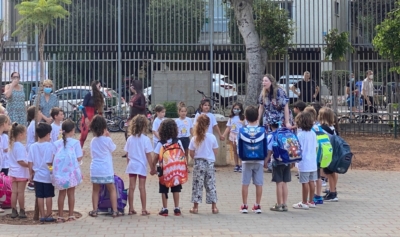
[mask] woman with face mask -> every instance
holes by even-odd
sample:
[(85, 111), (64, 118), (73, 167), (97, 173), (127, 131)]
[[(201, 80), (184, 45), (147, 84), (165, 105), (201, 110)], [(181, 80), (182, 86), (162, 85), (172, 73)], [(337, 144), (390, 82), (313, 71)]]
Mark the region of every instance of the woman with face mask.
[(11, 121), (11, 123), (16, 122), (19, 124), (26, 125), (27, 121), (26, 109), (25, 102), (25, 95), (23, 87), (23, 85), (19, 84), (20, 80), (20, 75), (18, 72), (15, 72), (11, 73), (11, 83), (10, 83), (5, 86), (5, 92), (4, 90), (5, 97), (9, 100), (7, 101), (6, 110), (8, 111), (8, 115)]
[[(53, 107), (57, 107), (59, 106), (59, 102), (57, 96), (54, 94), (52, 94), (53, 85), (52, 80), (48, 79), (43, 81), (43, 92), (40, 96), (39, 110), (40, 108), (42, 115), (42, 120), (43, 120), (47, 123), (51, 124), (52, 122), (52, 117), (50, 116), (50, 112)], [(38, 96), (37, 95), (34, 102), (35, 106), (38, 98)]]

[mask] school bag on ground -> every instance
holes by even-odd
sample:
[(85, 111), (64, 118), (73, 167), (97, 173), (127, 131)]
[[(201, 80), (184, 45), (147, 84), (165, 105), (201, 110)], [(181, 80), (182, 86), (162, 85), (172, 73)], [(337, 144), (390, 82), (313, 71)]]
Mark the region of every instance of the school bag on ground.
[(264, 127), (243, 127), (239, 129), (238, 150), (238, 154), (240, 159), (244, 161), (255, 160), (264, 160), (267, 156), (267, 138), (266, 133)]
[(317, 152), (317, 162), (320, 163), (320, 168), (324, 168), (328, 167), (332, 160), (333, 150), (328, 134), (327, 134), (323, 132), (321, 127), (320, 126), (318, 130), (312, 129), (315, 133), (317, 138), (318, 145)]
[(59, 190), (62, 190), (78, 186), (82, 181), (82, 175), (81, 171), (80, 166), (75, 155), (75, 150), (72, 142), (80, 142), (76, 140), (73, 140), (64, 147), (64, 144), (62, 140), (59, 140), (59, 142), (56, 142), (56, 153), (54, 157), (53, 164), (53, 168), (51, 176), (52, 183), (55, 188)]
[[(128, 194), (127, 193), (127, 189), (124, 188), (124, 183), (122, 179), (118, 176), (114, 174), (114, 184), (116, 189), (117, 197), (117, 208), (119, 212), (124, 213), (124, 208), (126, 207)], [(112, 212), (112, 207), (110, 198), (110, 194), (108, 190), (105, 185), (101, 185), (99, 196), (98, 211), (101, 212), (106, 212), (108, 213)]]
[(187, 165), (184, 150), (178, 142), (178, 139), (173, 139), (172, 143), (164, 143), (160, 149), (159, 156), (159, 166), (162, 171), (159, 175), (159, 182), (167, 187), (173, 187), (182, 184), (186, 183), (188, 179)]
[(271, 138), (273, 152), (273, 156), (275, 160), (286, 164), (297, 162), (302, 160), (301, 154), (302, 152), (300, 144), (297, 137), (291, 130), (284, 127), (282, 127), (273, 132), (272, 133), (272, 140)]
[(0, 173), (0, 207), (4, 209), (9, 208), (11, 208), (11, 196), (12, 192), (11, 187), (12, 187), (11, 180), (9, 176), (4, 175), (4, 173)]
[(330, 137), (330, 141), (333, 149), (332, 160), (327, 168), (331, 171), (337, 173), (342, 174), (346, 173), (351, 164), (353, 155), (348, 144), (344, 139), (337, 135), (333, 135), (331, 136)]

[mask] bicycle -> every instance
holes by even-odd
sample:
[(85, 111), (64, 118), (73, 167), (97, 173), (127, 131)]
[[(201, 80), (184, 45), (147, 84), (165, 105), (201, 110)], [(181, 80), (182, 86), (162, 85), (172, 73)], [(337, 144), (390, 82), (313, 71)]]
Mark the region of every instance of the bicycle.
[[(150, 133), (152, 130), (152, 123), (154, 119), (153, 116), (152, 112), (147, 108), (146, 109), (146, 116), (149, 121), (149, 124), (148, 127)], [(125, 132), (128, 126), (127, 120), (129, 117), (129, 113), (126, 118), (124, 118), (120, 121), (119, 128), (121, 131)]]
[(73, 110), (73, 112), (68, 115), (70, 116), (65, 116), (65, 117), (70, 119), (75, 122), (76, 126), (76, 128), (77, 132), (81, 132), (81, 126), (82, 112), (81, 112), (83, 107), (82, 104), (82, 102), (80, 102), (77, 104), (73, 104), (70, 102), (67, 103), (72, 106)]
[[(380, 124), (384, 122), (384, 121), (381, 116), (377, 115), (375, 115), (377, 112), (376, 108), (372, 106), (371, 105), (368, 112), (358, 113), (358, 115), (355, 114), (355, 111), (352, 119), (350, 116), (350, 112), (344, 116), (342, 116), (338, 118), (338, 122), (339, 124), (350, 123), (378, 123)], [(370, 112), (372, 111), (373, 113)]]
[(106, 108), (108, 109), (104, 111), (105, 116), (104, 117), (106, 121), (107, 125), (107, 129), (111, 132), (116, 132), (120, 131), (120, 124), (122, 120), (121, 118), (117, 116), (113, 116), (114, 112), (115, 114), (115, 109), (113, 108)]
[[(208, 99), (209, 99), (214, 102), (212, 106), (211, 111), (214, 114), (220, 114), (224, 116), (225, 118), (225, 113), (223, 108), (221, 107), (220, 103), (215, 97), (207, 96), (202, 91), (198, 90), (196, 91), (202, 95), (203, 95), (203, 99), (201, 100)], [(200, 112), (199, 109), (196, 111), (196, 115), (198, 113), (201, 113), (201, 110)]]

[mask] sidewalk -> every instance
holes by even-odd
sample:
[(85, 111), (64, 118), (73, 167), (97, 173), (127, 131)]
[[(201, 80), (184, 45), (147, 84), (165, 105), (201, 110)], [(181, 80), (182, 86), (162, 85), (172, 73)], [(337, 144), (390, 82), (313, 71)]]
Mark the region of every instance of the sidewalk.
[[(264, 173), (264, 187), (261, 205), (263, 213), (259, 215), (252, 213), (246, 215), (239, 212), (241, 202), (241, 174), (232, 172), (233, 167), (217, 168), (218, 207), (221, 213), (215, 215), (211, 213), (211, 205), (199, 204), (199, 215), (189, 214), (191, 194), (192, 173), (189, 174), (190, 179), (183, 187), (180, 200), (183, 215), (179, 217), (171, 215), (167, 217), (157, 216), (158, 211), (161, 207), (161, 198), (158, 192), (158, 180), (156, 176), (148, 176), (146, 185), (147, 193), (147, 208), (151, 215), (147, 216), (134, 215), (115, 218), (101, 216), (94, 218), (88, 216), (88, 212), (92, 209), (91, 198), (91, 186), (89, 176), (90, 154), (88, 149), (91, 139), (90, 135), (85, 145), (86, 154), (82, 168), (84, 175), (84, 182), (76, 189), (76, 205), (75, 210), (83, 214), (82, 218), (74, 222), (50, 225), (24, 226), (0, 225), (0, 237), (19, 236), (36, 236), (40, 237), (67, 236), (110, 236), (114, 237), (125, 236), (216, 236), (220, 237), (225, 236), (323, 236), (400, 236), (400, 198), (400, 191), (399, 187), (400, 177), (400, 172), (366, 171), (358, 171), (350, 170), (348, 174), (339, 176), (338, 194), (339, 202), (335, 203), (326, 203), (310, 210), (296, 210), (290, 207), (288, 213), (280, 213), (269, 211), (269, 207), (275, 203), (275, 184), (270, 182), (272, 174)], [(117, 146), (117, 150), (114, 154), (114, 167), (116, 174), (124, 179), (126, 188), (128, 185), (128, 177), (124, 174), (126, 166), (126, 159), (121, 158), (125, 142), (123, 133), (113, 133), (112, 137)], [(301, 200), (301, 187), (293, 173), (292, 181), (289, 185), (289, 205), (296, 203)], [(27, 210), (34, 210), (34, 192), (26, 191)], [(248, 202), (251, 207), (255, 200), (255, 187), (250, 186)], [(135, 209), (140, 213), (141, 207), (138, 190), (135, 190)], [(173, 209), (173, 202), (170, 194), (169, 205), (170, 213)], [(55, 197), (52, 208), (57, 209)]]

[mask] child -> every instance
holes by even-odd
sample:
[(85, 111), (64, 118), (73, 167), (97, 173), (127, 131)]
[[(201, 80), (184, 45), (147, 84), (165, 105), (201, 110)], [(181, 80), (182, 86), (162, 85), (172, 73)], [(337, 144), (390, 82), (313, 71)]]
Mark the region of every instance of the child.
[[(4, 132), (4, 131), (8, 129), (10, 121), (8, 117), (5, 115), (1, 114), (0, 117), (0, 134)], [(2, 151), (8, 148), (8, 145), (3, 143), (2, 138), (2, 136), (0, 136), (0, 168), (2, 168), (4, 163), (5, 163), (5, 156)], [(4, 211), (1, 207), (0, 209), (0, 213), (4, 213)]]
[(110, 194), (110, 198), (112, 206), (112, 214), (111, 214), (113, 218), (120, 216), (121, 214), (117, 209), (117, 196), (116, 189), (114, 183), (114, 172), (112, 158), (112, 152), (116, 150), (116, 146), (109, 136), (109, 132), (107, 130), (107, 125), (106, 121), (103, 117), (99, 115), (95, 115), (90, 125), (90, 129), (93, 133), (93, 138), (91, 142), (90, 147), (92, 159), (90, 167), (90, 173), (91, 181), (93, 184), (92, 196), (92, 200), (93, 210), (89, 212), (89, 215), (93, 217), (97, 217), (98, 213), (97, 212), (99, 199), (100, 185), (104, 184), (108, 190)]
[[(288, 188), (287, 183), (291, 181), (291, 172), (290, 170), (292, 165), (283, 163), (272, 158), (272, 153), (273, 155), (272, 149), (273, 143), (271, 142), (273, 135), (269, 134), (267, 138), (268, 142), (268, 159), (271, 159), (273, 168), (272, 169), (272, 182), (276, 182), (276, 191), (277, 203), (269, 209), (272, 211), (276, 211), (280, 212), (284, 211), (288, 211), (287, 201), (288, 197)], [(270, 124), (270, 128), (272, 132), (276, 131), (279, 127), (279, 121), (272, 121), (268, 124)]]
[[(79, 161), (80, 163), (83, 157), (83, 152), (79, 140), (74, 139), (76, 125), (72, 120), (68, 119), (63, 122), (61, 126), (62, 132), (62, 139), (57, 140), (53, 143), (56, 149), (56, 152), (53, 163), (53, 173), (56, 174), (57, 170), (62, 169), (61, 165), (67, 163), (65, 162), (70, 162), (68, 166), (71, 168), (67, 170), (68, 174), (65, 174), (65, 177), (77, 177), (73, 180), (69, 179), (69, 186), (63, 190), (59, 190), (58, 203), (58, 213), (57, 222), (66, 222), (63, 216), (64, 210), (64, 205), (65, 197), (68, 196), (68, 204), (69, 216), (67, 221), (74, 221), (75, 219), (74, 213), (75, 197), (75, 188), (79, 183), (81, 173)], [(67, 148), (70, 149), (68, 153), (71, 159), (70, 161), (63, 160), (65, 158), (56, 154)], [(55, 122), (58, 116), (55, 116)]]
[(197, 118), (202, 114), (204, 114), (208, 116), (210, 121), (210, 124), (208, 128), (207, 126), (207, 132), (213, 134), (213, 128), (215, 132), (218, 133), (220, 140), (223, 141), (225, 140), (224, 136), (221, 133), (216, 120), (215, 116), (211, 113), (209, 112), (211, 107), (211, 101), (208, 99), (203, 99), (201, 102), (200, 106), (201, 110), (201, 114), (196, 114), (193, 125), (194, 124), (195, 125), (197, 121)]
[[(147, 172), (147, 162), (152, 168), (152, 159), (151, 155), (153, 148), (151, 140), (145, 135), (147, 130), (148, 124), (148, 119), (143, 115), (136, 115), (130, 122), (129, 130), (130, 135), (123, 150), (127, 152), (127, 164), (126, 173), (129, 174), (129, 190), (128, 194), (129, 210), (128, 215), (132, 215), (136, 213), (133, 206), (133, 197), (137, 178), (139, 181), (139, 185), (140, 197), (142, 205), (142, 215), (150, 215), (146, 208), (146, 188), (145, 188)], [(152, 169), (153, 174), (155, 170)]]
[(188, 163), (189, 154), (188, 153), (188, 148), (190, 141), (190, 137), (192, 134), (192, 130), (193, 126), (192, 121), (191, 119), (186, 117), (187, 113), (187, 108), (184, 102), (179, 102), (178, 107), (179, 118), (174, 121), (176, 122), (178, 129), (178, 138), (181, 142), (184, 149), (187, 162)]
[[(27, 113), (27, 120), (28, 124), (26, 142), (26, 150), (28, 153), (30, 145), (32, 145), (35, 141), (35, 108), (36, 107), (32, 106), (28, 108)], [(27, 188), (27, 189), (31, 190), (34, 190), (34, 183), (31, 181), (29, 181)]]
[(158, 133), (158, 129), (159, 129), (161, 123), (164, 119), (166, 111), (165, 107), (162, 105), (156, 105), (155, 110), (156, 114), (156, 118), (154, 119), (152, 127), (153, 139), (153, 147), (156, 147), (158, 142), (160, 138)]
[[(336, 135), (340, 135), (335, 127), (335, 115), (333, 111), (329, 108), (327, 107), (323, 107), (319, 112), (318, 119), (323, 132), (325, 132), (329, 136)], [(329, 190), (326, 191), (326, 195), (324, 197), (324, 201), (333, 202), (337, 202), (338, 200), (336, 187), (338, 180), (338, 174), (334, 172), (333, 172), (327, 168), (324, 168), (323, 171), (325, 174), (329, 181)]]
[[(36, 133), (38, 137), (38, 142), (36, 142), (30, 146), (28, 154), (29, 167), (30, 175), (30, 179), (34, 181), (35, 189), (35, 194), (37, 199), (40, 217), (40, 222), (54, 222), (55, 220), (52, 216), (52, 198), (55, 196), (54, 191), (54, 186), (52, 185), (49, 167), (53, 161), (53, 156), (55, 152), (55, 148), (50, 142), (50, 134), (52, 129), (50, 124), (45, 123), (39, 123), (36, 129)], [(45, 213), (45, 211), (45, 204), (47, 209)]]
[(293, 104), (293, 111), (296, 115), (300, 113), (301, 112), (303, 112), (307, 105), (303, 101), (299, 100), (297, 101)]
[[(245, 214), (248, 212), (247, 198), (248, 196), (248, 189), (252, 179), (256, 189), (256, 202), (251, 210), (258, 214), (262, 213), (260, 204), (262, 195), (263, 177), (263, 169), (265, 161), (261, 160), (262, 161), (242, 161), (243, 170), (242, 173), (242, 196), (243, 204), (240, 211)], [(245, 118), (248, 122), (247, 128), (258, 128), (258, 108), (252, 106), (248, 106), (245, 111)]]
[[(161, 148), (163, 144), (167, 143), (171, 144), (175, 139), (176, 141), (178, 134), (178, 129), (177, 125), (174, 120), (170, 119), (165, 119), (161, 124), (159, 130), (160, 142), (156, 144), (154, 151), (153, 165), (154, 169), (159, 160), (159, 155)], [(158, 215), (168, 216), (167, 200), (168, 196), (169, 188), (159, 182), (159, 193), (161, 193), (163, 206)], [(174, 211), (174, 215), (178, 216), (182, 214), (179, 205), (179, 193), (181, 192), (182, 186), (180, 183), (179, 185), (171, 187), (171, 191), (173, 194), (174, 204), (175, 206)], [(178, 143), (182, 148), (183, 146), (180, 140), (178, 140)]]
[[(9, 171), (9, 175), (11, 179), (12, 183), (12, 188), (11, 203), (12, 211), (11, 218), (15, 218), (19, 216), (19, 218), (26, 218), (25, 209), (24, 190), (26, 186), (27, 182), (29, 178), (29, 174), (26, 149), (23, 143), (26, 139), (27, 134), (25, 126), (17, 123), (13, 123), (11, 127), (10, 133), (9, 146), (9, 164), (10, 166)], [(20, 207), (20, 211), (18, 214), (16, 206), (18, 201)]]
[(198, 212), (198, 204), (202, 202), (203, 186), (205, 186), (206, 192), (206, 204), (212, 204), (212, 213), (215, 214), (220, 213), (216, 205), (217, 199), (216, 185), (214, 164), (218, 149), (218, 143), (214, 135), (208, 132), (207, 131), (210, 126), (210, 119), (205, 113), (198, 116), (194, 129), (194, 134), (189, 145), (189, 151), (190, 155), (194, 160), (193, 174), (192, 191), (192, 203), (194, 203), (193, 207), (190, 209), (190, 213), (197, 214)]
[(230, 118), (227, 123), (225, 133), (224, 131), (223, 137), (225, 137), (229, 132), (229, 140), (230, 140), (234, 156), (234, 160), (235, 164), (234, 172), (242, 172), (242, 167), (239, 163), (238, 155), (237, 150), (237, 139), (240, 128), (242, 128), (244, 124), (243, 106), (241, 103), (237, 102), (232, 106), (230, 117)]
[(64, 111), (57, 107), (53, 107), (50, 112), (50, 114), (53, 120), (53, 122), (51, 125), (52, 129), (51, 136), (51, 142), (55, 143), (54, 142), (62, 138), (62, 135), (61, 124), (64, 119)]
[(8, 134), (10, 127), (10, 120), (7, 125), (4, 128), (4, 130), (2, 134), (1, 135), (1, 149), (0, 151), (2, 154), (3, 159), (2, 166), (0, 173), (5, 173), (3, 174), (7, 176), (9, 171), (9, 165), (8, 150), (9, 138)]
[(297, 135), (302, 151), (302, 160), (298, 163), (299, 175), (299, 180), (302, 185), (302, 201), (298, 203), (293, 205), (293, 208), (298, 209), (304, 209), (315, 208), (316, 206), (313, 200), (314, 195), (315, 191), (315, 182), (318, 178), (317, 177), (317, 162), (316, 164), (317, 153), (316, 153), (318, 146), (317, 140), (315, 132), (311, 131), (313, 124), (313, 119), (311, 113), (302, 112), (297, 115), (295, 119), (296, 123), (301, 130)]

